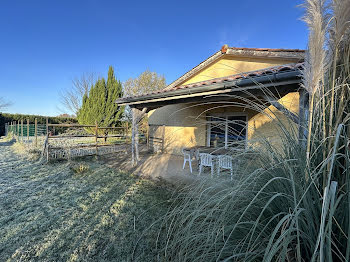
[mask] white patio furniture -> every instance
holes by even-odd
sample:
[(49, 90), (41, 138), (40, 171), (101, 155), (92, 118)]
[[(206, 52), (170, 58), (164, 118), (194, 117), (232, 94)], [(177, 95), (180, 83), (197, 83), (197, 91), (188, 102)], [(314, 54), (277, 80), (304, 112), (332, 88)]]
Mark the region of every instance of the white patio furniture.
[(192, 173), (192, 162), (191, 164), (192, 159), (192, 155), (190, 150), (187, 150), (183, 148), (182, 151), (182, 152), (184, 156), (183, 169), (185, 169), (186, 162), (190, 163), (189, 164), (191, 175)]
[(199, 154), (200, 162), (199, 170), (199, 174), (200, 176), (203, 170), (203, 167), (210, 167), (211, 169), (211, 175), (213, 178), (214, 168), (214, 161), (216, 157), (213, 155), (206, 153), (201, 153)]
[(233, 177), (233, 158), (231, 156), (225, 155), (219, 155), (218, 158), (218, 162), (217, 173), (219, 177), (221, 169), (226, 169), (230, 170), (231, 177), (231, 181)]

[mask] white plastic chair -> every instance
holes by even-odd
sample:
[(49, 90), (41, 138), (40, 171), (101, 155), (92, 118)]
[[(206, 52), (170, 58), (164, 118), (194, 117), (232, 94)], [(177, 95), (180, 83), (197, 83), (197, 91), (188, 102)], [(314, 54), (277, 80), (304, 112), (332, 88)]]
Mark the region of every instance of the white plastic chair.
[(184, 156), (183, 169), (185, 169), (185, 165), (187, 161), (189, 164), (191, 175), (192, 173), (192, 165), (191, 163), (192, 159), (191, 152), (187, 150), (182, 149), (182, 152)]
[(231, 181), (233, 177), (233, 158), (231, 156), (225, 155), (221, 155), (219, 156), (218, 157), (218, 167), (217, 171), (218, 177), (220, 174), (220, 170), (223, 169), (229, 169), (230, 171), (231, 177)]
[(199, 154), (200, 162), (199, 171), (199, 175), (201, 175), (204, 166), (205, 167), (211, 167), (211, 175), (213, 178), (214, 168), (214, 162), (215, 156), (212, 155), (207, 153), (201, 153)]

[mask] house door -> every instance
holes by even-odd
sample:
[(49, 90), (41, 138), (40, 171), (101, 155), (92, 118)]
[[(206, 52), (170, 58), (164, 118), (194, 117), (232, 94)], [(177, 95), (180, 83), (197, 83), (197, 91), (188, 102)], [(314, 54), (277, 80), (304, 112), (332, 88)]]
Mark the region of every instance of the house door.
[(245, 147), (247, 136), (247, 115), (234, 115), (226, 114), (224, 115), (212, 115), (207, 117), (208, 128), (207, 131), (207, 146), (214, 147), (223, 147), (227, 148), (230, 147)]

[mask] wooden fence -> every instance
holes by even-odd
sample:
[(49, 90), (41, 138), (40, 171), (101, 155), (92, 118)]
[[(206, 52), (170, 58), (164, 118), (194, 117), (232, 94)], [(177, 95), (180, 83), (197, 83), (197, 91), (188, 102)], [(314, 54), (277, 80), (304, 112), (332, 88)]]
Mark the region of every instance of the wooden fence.
[[(120, 144), (126, 144), (130, 138), (129, 133), (128, 124), (122, 127), (104, 127), (98, 126), (97, 122), (93, 125), (65, 124), (50, 124), (47, 119), (45, 124), (37, 124), (37, 119), (35, 119), (35, 123), (30, 123), (28, 119), (27, 121), (22, 120), (5, 124), (5, 135), (12, 134), (18, 142), (30, 143), (37, 147), (38, 147), (38, 137), (43, 137), (42, 154), (48, 162), (51, 159), (70, 159), (76, 157), (90, 155), (99, 155), (116, 152), (122, 148)], [(82, 134), (64, 132), (66, 129), (83, 131)], [(107, 140), (113, 138), (115, 143), (107, 143)], [(92, 142), (86, 143), (85, 139), (92, 139)], [(58, 128), (61, 132), (61, 134), (56, 134)], [(66, 143), (70, 140), (73, 143)], [(82, 143), (79, 142), (80, 139)]]
[[(129, 132), (127, 123), (122, 127), (104, 127), (98, 126), (97, 121), (94, 125), (64, 124), (51, 124), (47, 123), (47, 142), (45, 140), (43, 152), (45, 152), (47, 161), (51, 159), (68, 159), (91, 155), (100, 155), (122, 151), (126, 151), (122, 145), (127, 144), (129, 137)], [(54, 129), (57, 128), (82, 129), (90, 131), (86, 134), (64, 134), (55, 135)], [(59, 143), (55, 142), (56, 146), (49, 142), (56, 140), (77, 140), (76, 142), (66, 145), (63, 143)], [(85, 144), (84, 138), (92, 139), (93, 143)], [(118, 139), (112, 143), (106, 143), (109, 138)], [(99, 139), (103, 139), (102, 143)]]
[[(29, 120), (14, 121), (10, 123), (5, 124), (5, 135), (12, 134), (18, 142), (30, 143), (38, 148), (38, 139), (42, 145), (42, 154), (48, 162), (51, 159), (70, 159), (76, 157), (91, 155), (100, 155), (117, 152), (128, 149), (120, 145), (127, 145), (131, 139), (130, 132), (127, 122), (121, 127), (102, 127), (97, 124), (93, 125), (65, 124), (50, 124), (47, 118), (46, 124), (38, 124), (36, 118), (34, 123), (30, 123)], [(149, 151), (156, 152), (163, 152), (164, 148), (164, 140), (165, 126), (161, 125), (149, 125), (145, 134), (141, 134), (140, 138), (146, 143)], [(63, 132), (68, 129), (73, 130), (86, 130), (81, 134)], [(115, 139), (114, 143), (107, 143), (110, 138)], [(89, 143), (84, 143), (83, 139), (90, 139)], [(76, 142), (67, 143), (68, 140)], [(57, 134), (59, 129), (61, 133)]]
[(157, 125), (151, 124), (148, 126), (147, 135), (147, 146), (149, 151), (156, 153), (160, 152), (164, 152), (165, 132), (165, 126), (163, 125)]

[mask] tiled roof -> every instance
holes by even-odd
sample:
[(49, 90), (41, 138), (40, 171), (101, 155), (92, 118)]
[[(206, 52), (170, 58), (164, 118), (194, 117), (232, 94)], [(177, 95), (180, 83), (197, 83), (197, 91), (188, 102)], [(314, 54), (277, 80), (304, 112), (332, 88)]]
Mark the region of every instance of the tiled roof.
[[(269, 75), (281, 72), (295, 70), (302, 70), (303, 66), (303, 63), (295, 63), (293, 64), (288, 64), (272, 67), (267, 68), (254, 71), (246, 72), (238, 74), (217, 78), (207, 80), (193, 83), (185, 85), (178, 86), (168, 89), (164, 89), (154, 92), (137, 96), (133, 96), (133, 98), (147, 96), (155, 94), (171, 92), (172, 91), (182, 89), (190, 89), (203, 86), (208, 86), (214, 84), (232, 81), (243, 79), (247, 79), (260, 76)], [(123, 99), (127, 99), (131, 97), (127, 97)]]
[[(285, 49), (281, 48), (277, 49), (269, 48), (251, 48), (233, 47), (227, 47), (226, 50), (228, 49), (235, 50), (255, 51), (260, 51), (277, 52), (292, 52), (305, 53), (305, 50), (299, 49)], [(225, 46), (223, 46), (222, 49), (222, 51), (225, 50)]]

